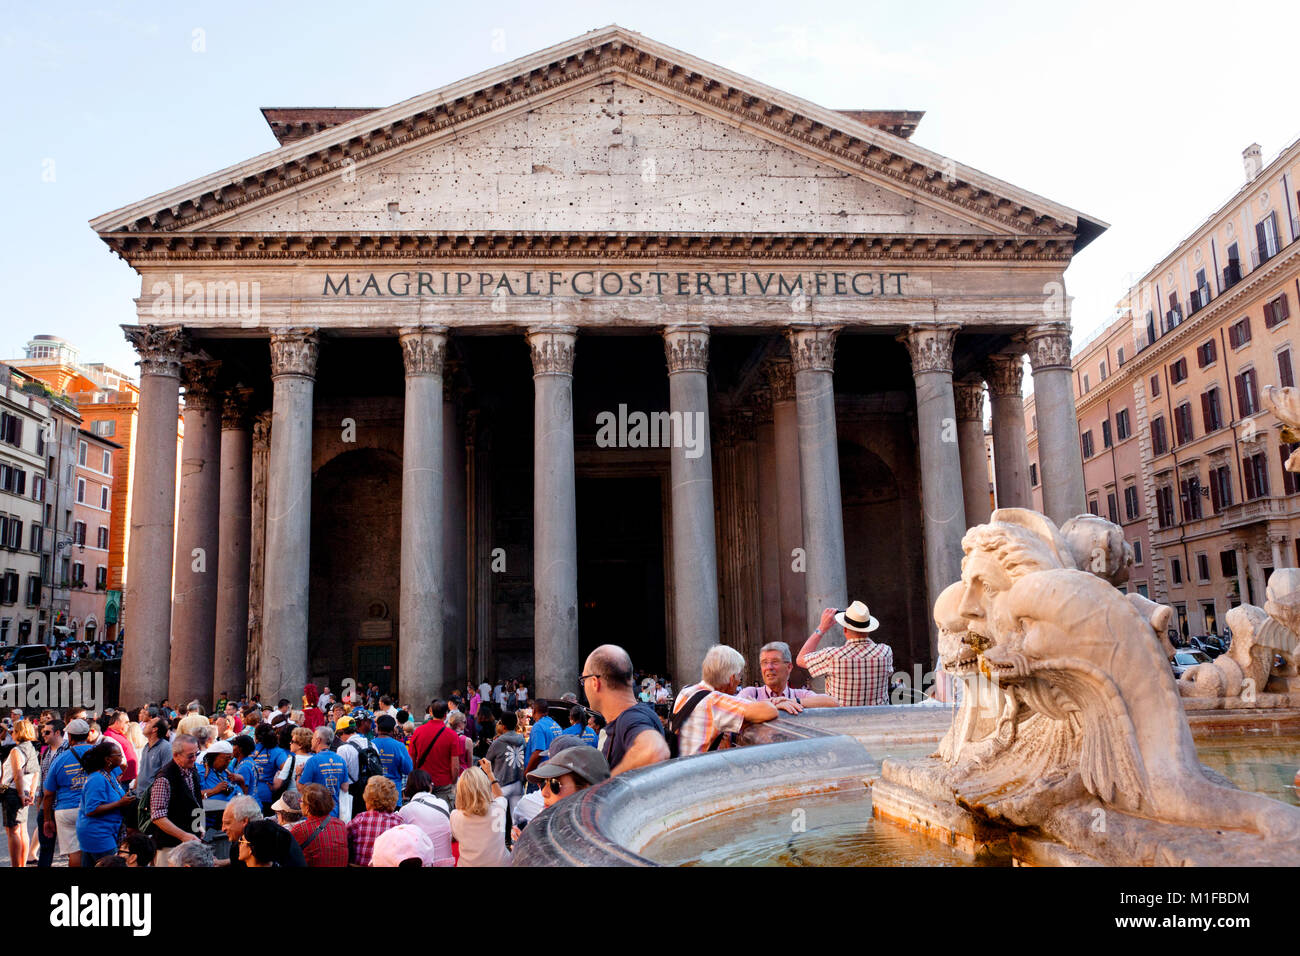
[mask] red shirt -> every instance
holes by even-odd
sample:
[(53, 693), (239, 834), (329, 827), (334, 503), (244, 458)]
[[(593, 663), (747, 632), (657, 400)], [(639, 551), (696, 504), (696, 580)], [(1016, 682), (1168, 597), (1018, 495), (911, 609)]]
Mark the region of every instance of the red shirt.
[(317, 707), (309, 707), (303, 710), (303, 726), (313, 731), (324, 724), (325, 720), (324, 715)]
[(445, 725), (442, 720), (431, 718), (417, 729), (407, 745), (415, 768), (428, 772), (435, 787), (449, 786), (452, 782), (451, 761), (453, 753), (463, 760), (461, 737)]
[(126, 737), (112, 728), (104, 730), (104, 736), (109, 738), (115, 742), (123, 752), (124, 761), (119, 779), (119, 783), (126, 785), (135, 779), (137, 772), (137, 755), (134, 747)]
[(348, 826), (337, 818), (329, 817), (324, 827), (308, 845), (303, 845), (321, 823), (321, 818), (308, 817), (293, 826), (290, 832), (303, 850), (304, 857), (308, 867), (347, 867), (349, 860)]

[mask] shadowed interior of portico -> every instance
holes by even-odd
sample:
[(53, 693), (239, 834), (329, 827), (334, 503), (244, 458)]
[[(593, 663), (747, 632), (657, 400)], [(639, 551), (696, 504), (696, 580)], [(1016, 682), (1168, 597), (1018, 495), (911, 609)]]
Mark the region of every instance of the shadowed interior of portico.
[[(445, 541), (444, 643), (445, 683), (532, 671), (534, 666), (534, 380), (525, 336), (450, 334), (444, 371)], [(332, 683), (366, 669), (366, 679), (395, 688), (399, 664), (401, 507), (404, 371), (396, 336), (324, 336), (313, 395), (310, 676)], [(669, 411), (669, 385), (662, 334), (621, 331), (615, 334), (583, 333), (577, 340), (572, 377), (580, 654), (605, 641), (626, 644), (639, 667), (664, 672), (674, 659), (670, 450), (628, 431), (628, 416)], [(924, 613), (925, 573), (915, 391), (907, 349), (890, 335), (844, 332), (836, 343), (834, 383), (848, 593), (872, 606), (900, 670), (929, 669), (929, 628)], [(761, 644), (779, 638), (797, 649), (811, 627), (798, 558), (775, 528), (793, 526), (796, 547), (801, 547), (799, 494), (783, 486), (770, 501), (758, 492), (774, 457), (773, 402), (795, 403), (794, 389), (779, 393), (772, 367), (788, 363), (788, 347), (779, 330), (757, 334), (714, 334), (709, 341), (708, 423), (718, 567), (720, 638), (755, 660)], [(263, 338), (199, 339), (203, 351), (222, 362), (222, 375), (252, 390), (251, 408), (268, 409), (272, 391)], [(995, 336), (959, 336), (957, 356), (990, 348)], [(265, 485), (265, 446), (260, 459), (254, 441), (254, 498)], [(601, 432), (602, 415), (620, 421), (624, 431)], [(254, 530), (254, 600), (261, 539)], [(250, 676), (257, 674), (255, 640), (250, 653)]]

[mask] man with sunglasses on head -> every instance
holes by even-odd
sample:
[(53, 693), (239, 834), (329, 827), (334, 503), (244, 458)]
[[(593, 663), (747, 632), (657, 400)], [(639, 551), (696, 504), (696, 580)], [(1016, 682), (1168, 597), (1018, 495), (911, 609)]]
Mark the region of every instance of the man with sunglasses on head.
[(667, 760), (670, 756), (661, 721), (651, 705), (638, 702), (635, 695), (632, 661), (624, 649), (616, 645), (607, 644), (596, 648), (586, 660), (580, 682), (589, 702), (589, 709), (601, 715), (606, 720), (604, 754), (612, 776), (637, 768)]

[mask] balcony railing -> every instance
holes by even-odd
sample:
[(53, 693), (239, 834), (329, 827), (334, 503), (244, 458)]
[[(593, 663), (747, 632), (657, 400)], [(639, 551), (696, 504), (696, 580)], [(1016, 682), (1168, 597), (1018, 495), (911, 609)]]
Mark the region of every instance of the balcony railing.
[(1210, 290), (1208, 286), (1202, 286), (1191, 293), (1189, 300), (1189, 314), (1193, 314), (1208, 305), (1212, 298)]
[(1228, 265), (1223, 271), (1222, 278), (1223, 289), (1226, 291), (1241, 281), (1242, 276), (1240, 262), (1239, 260), (1230, 260)]
[(1267, 242), (1264, 246), (1256, 247), (1252, 252), (1252, 268), (1258, 268), (1275, 256), (1278, 252), (1276, 240)]
[(1222, 509), (1219, 515), (1224, 529), (1239, 527), (1283, 516), (1285, 514), (1287, 502), (1286, 498), (1277, 496), (1265, 496), (1228, 506)]
[(1165, 318), (1164, 326), (1162, 331), (1166, 333), (1174, 328), (1183, 321), (1183, 315), (1181, 309), (1176, 307), (1165, 312), (1164, 320)]

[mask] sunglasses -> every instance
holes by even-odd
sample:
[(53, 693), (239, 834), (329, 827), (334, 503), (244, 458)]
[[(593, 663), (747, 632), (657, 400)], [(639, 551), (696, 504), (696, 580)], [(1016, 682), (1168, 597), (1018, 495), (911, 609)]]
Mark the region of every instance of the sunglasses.
[(553, 795), (559, 796), (562, 788), (559, 782), (559, 778), (551, 778), (546, 781), (546, 786)]

